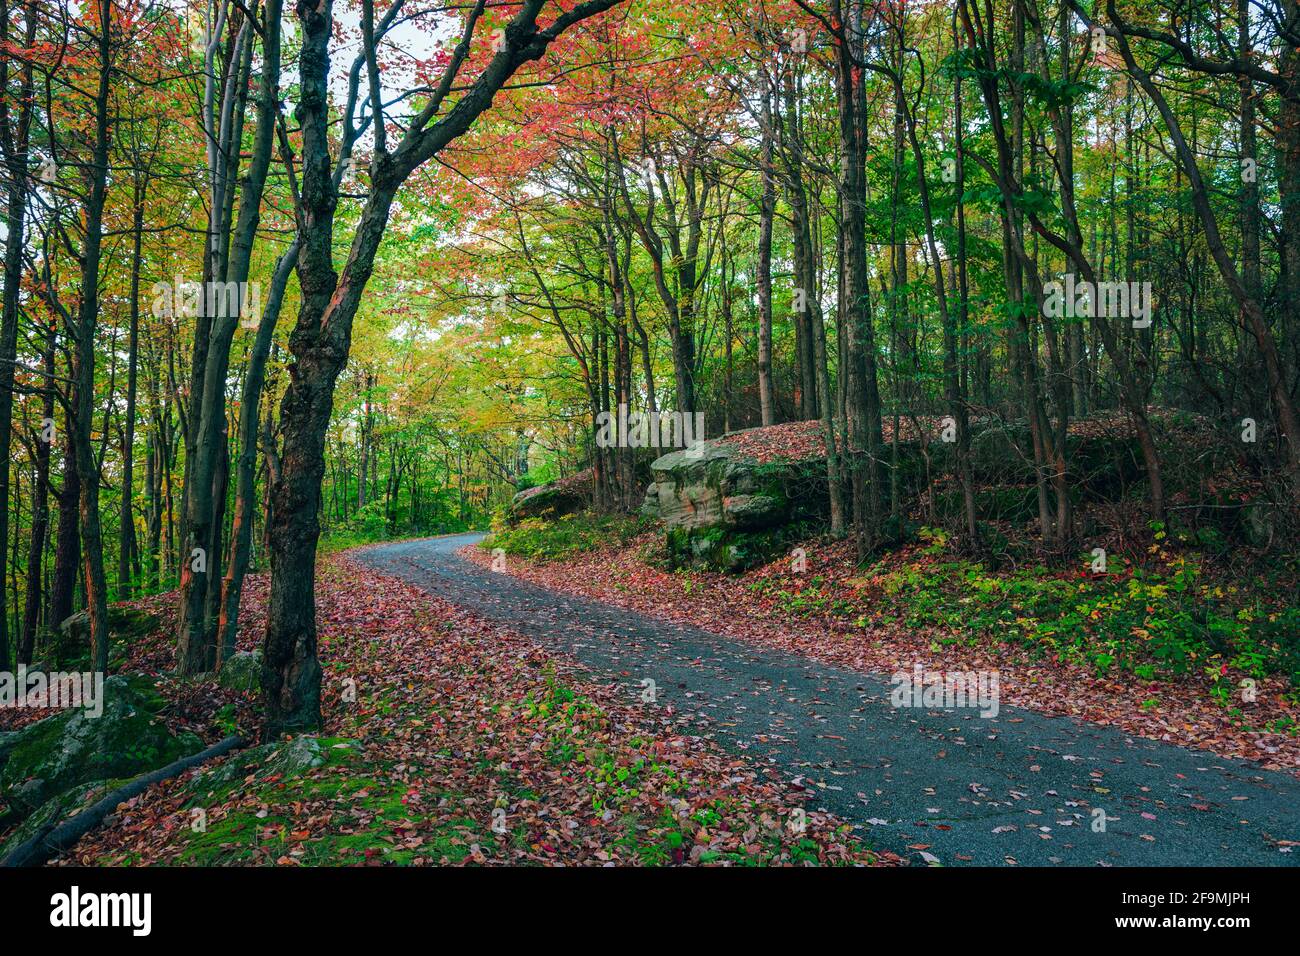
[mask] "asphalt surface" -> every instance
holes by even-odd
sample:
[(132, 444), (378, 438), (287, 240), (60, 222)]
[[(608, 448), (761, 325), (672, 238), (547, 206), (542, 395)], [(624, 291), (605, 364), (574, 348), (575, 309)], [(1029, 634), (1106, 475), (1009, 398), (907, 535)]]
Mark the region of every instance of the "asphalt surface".
[(386, 545), (356, 553), (361, 562), (529, 636), (576, 659), (597, 678), (620, 680), (638, 703), (653, 680), (655, 707), (670, 707), (696, 732), (759, 765), (771, 764), (813, 791), (813, 803), (865, 827), (866, 842), (921, 862), (961, 865), (1078, 866), (1292, 866), (1300, 864), (1300, 846), (1288, 848), (1284, 841), (1300, 841), (1300, 779), (1192, 749), (1129, 736), (1120, 730), (1003, 705), (996, 717), (982, 717), (977, 708), (892, 707), (889, 676), (852, 671), (547, 589), (466, 561), (453, 552), (482, 536), (472, 534)]

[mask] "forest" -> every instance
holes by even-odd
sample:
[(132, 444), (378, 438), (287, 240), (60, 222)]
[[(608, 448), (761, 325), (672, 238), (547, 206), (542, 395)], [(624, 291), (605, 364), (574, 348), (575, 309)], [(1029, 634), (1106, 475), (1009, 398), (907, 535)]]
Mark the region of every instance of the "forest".
[[(1279, 0), (297, 0), (0, 0), (0, 206), (4, 255), (0, 417), (9, 463), (0, 473), (0, 662), (19, 704), (0, 711), (0, 839), (7, 853), (82, 819), (89, 800), (55, 794), (185, 761), (259, 752), (304, 787), (319, 770), (409, 782), (411, 726), (400, 687), (416, 681), (438, 700), (440, 735), (486, 700), (501, 736), (462, 744), (491, 754), (546, 721), (550, 767), (575, 766), (598, 812), (642, 822), (571, 845), (522, 822), (559, 782), (510, 788), (468, 759), (436, 784), (483, 837), (402, 828), (381, 852), (396, 862), (936, 862), (933, 836), (863, 842), (857, 806), (791, 809), (765, 779), (726, 813), (714, 797), (673, 824), (674, 783), (629, 784), (664, 755), (642, 739), (685, 732), (669, 720), (642, 734), (612, 731), (628, 699), (643, 712), (686, 678), (566, 645), (513, 579), (833, 666), (875, 673), (925, 673), (986, 675), (1005, 704), (1119, 726), (1142, 738), (1256, 762), (1296, 786), (1300, 732), (1300, 3)], [(331, 862), (344, 851), (320, 813), (245, 842), (249, 790), (200, 807), (175, 784), (149, 785), (140, 814), (76, 849), (80, 862), (215, 862)], [(146, 761), (42, 778), (19, 738), (51, 705), (23, 708), (23, 672), (97, 674), (108, 696), (138, 694), (167, 729)], [(1243, 836), (1241, 852), (1288, 852), (1300, 835), (1294, 802), (1281, 795), (1265, 841)], [(158, 820), (198, 810), (218, 835), (171, 833)], [(594, 665), (633, 683), (619, 693), (582, 675)], [(710, 749), (694, 773), (717, 783), (724, 759)], [(764, 817), (804, 821), (765, 836)], [(686, 656), (725, 660), (707, 641)]]

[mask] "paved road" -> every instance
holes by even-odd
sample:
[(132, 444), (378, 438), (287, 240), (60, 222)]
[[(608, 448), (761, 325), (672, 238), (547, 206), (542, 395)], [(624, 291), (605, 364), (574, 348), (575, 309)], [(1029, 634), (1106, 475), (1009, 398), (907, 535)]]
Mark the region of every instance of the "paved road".
[[(814, 803), (869, 828), (868, 843), (920, 861), (919, 847), (945, 865), (1298, 865), (1300, 848), (1281, 853), (1276, 841), (1300, 841), (1300, 779), (1202, 752), (1127, 736), (1121, 731), (1007, 706), (991, 719), (972, 709), (895, 708), (890, 704), (888, 676), (851, 671), (554, 591), (466, 562), (453, 552), (480, 536), (464, 535), (388, 545), (358, 553), (359, 560), (571, 655), (601, 679), (617, 677), (638, 700), (645, 677), (656, 681), (657, 703), (700, 721), (693, 730), (758, 763), (770, 762), (815, 792)], [(1094, 831), (1098, 808), (1105, 813), (1105, 832)]]

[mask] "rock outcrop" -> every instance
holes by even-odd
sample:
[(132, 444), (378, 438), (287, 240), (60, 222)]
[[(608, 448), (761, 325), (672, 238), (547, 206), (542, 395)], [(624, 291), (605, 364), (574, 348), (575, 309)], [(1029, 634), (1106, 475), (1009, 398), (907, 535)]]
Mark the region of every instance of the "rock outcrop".
[[(799, 521), (818, 519), (829, 511), (821, 423), (809, 421), (749, 429), (706, 441), (697, 449), (675, 451), (656, 460), (641, 513), (664, 521), (670, 563), (738, 571), (775, 555)], [(950, 419), (934, 416), (900, 418), (897, 445), (893, 443), (894, 421), (885, 420), (882, 453), (887, 481), (895, 480), (904, 512), (914, 512), (927, 494), (939, 520), (953, 520), (962, 513), (962, 495), (954, 485), (955, 428)], [(1027, 424), (990, 419), (972, 420), (971, 462), (980, 520), (1026, 522), (1038, 516), (1032, 439)], [(1109, 414), (1073, 422), (1068, 433), (1068, 456), (1072, 494), (1082, 501), (1114, 500), (1143, 477), (1142, 460), (1132, 425), (1123, 415)], [(1191, 427), (1169, 412), (1154, 419), (1168, 430)]]
[(508, 521), (513, 524), (530, 518), (551, 519), (578, 512), (589, 506), (591, 502), (592, 470), (587, 469), (564, 479), (520, 491), (513, 498), (507, 514)]
[(824, 458), (819, 457), (820, 446), (810, 449), (792, 432), (782, 454), (768, 455), (745, 441), (750, 432), (771, 432), (771, 429), (755, 429), (708, 440), (693, 448), (674, 451), (655, 460), (651, 466), (652, 478), (641, 513), (661, 519), (666, 526), (670, 560), (676, 565), (693, 565), (736, 572), (768, 556), (781, 546), (783, 529), (802, 520), (821, 516), (827, 502)]
[(95, 781), (132, 778), (202, 749), (202, 743), (194, 734), (173, 735), (158, 716), (166, 703), (146, 677), (111, 676), (103, 683), (102, 714), (83, 708), (67, 710), (30, 725), (5, 741), (6, 754), (0, 769), (0, 798), (19, 819), (29, 816), (50, 799), (77, 786)]
[(50, 797), (17, 826), (6, 832), (0, 840), (0, 861), (12, 851), (50, 827), (86, 808), (111, 792), (115, 787), (110, 781), (98, 780), (75, 785)]
[[(60, 622), (56, 631), (48, 635), (37, 651), (43, 666), (51, 669), (64, 668), (76, 664), (88, 664), (90, 659), (90, 624), (89, 611), (82, 609)], [(121, 650), (123, 644), (152, 631), (158, 624), (158, 618), (142, 610), (120, 605), (110, 605), (108, 609), (108, 622), (110, 638), (115, 650)]]
[(263, 658), (263, 653), (260, 648), (252, 651), (237, 652), (222, 663), (218, 675), (218, 684), (224, 688), (245, 692), (256, 691), (259, 685)]

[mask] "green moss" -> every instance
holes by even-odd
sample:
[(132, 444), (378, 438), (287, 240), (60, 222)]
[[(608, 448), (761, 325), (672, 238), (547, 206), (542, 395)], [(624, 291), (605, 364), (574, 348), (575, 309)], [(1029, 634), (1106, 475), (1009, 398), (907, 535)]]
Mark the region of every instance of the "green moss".
[[(478, 822), (458, 817), (430, 831), (423, 826), (424, 815), (406, 804), (409, 783), (385, 777), (379, 767), (374, 775), (356, 775), (364, 756), (350, 741), (324, 737), (317, 742), (324, 762), (291, 777), (284, 777), (284, 744), (255, 748), (227, 766), (201, 775), (188, 786), (194, 795), (184, 804), (186, 811), (216, 806), (202, 831), (186, 830), (179, 862), (192, 865), (240, 865), (256, 858), (273, 860), (289, 855), (302, 866), (341, 865), (378, 861), (396, 865), (410, 864), (417, 856), (437, 862), (444, 857), (456, 863), (468, 855), (471, 842), (493, 843)], [(413, 848), (394, 844), (394, 832), (398, 829), (418, 831), (423, 843)], [(310, 822), (292, 808), (311, 805)], [(444, 796), (456, 801), (464, 799), (456, 794), (434, 795), (435, 803)]]
[(193, 734), (172, 735), (158, 716), (166, 703), (147, 678), (127, 678), (116, 676), (104, 681), (102, 714), (96, 718), (82, 709), (70, 710), (42, 720), (22, 731), (0, 773), (0, 793), (21, 814), (30, 813), (59, 791), (93, 780), (135, 777), (201, 749), (203, 743)]
[(186, 784), (186, 788), (193, 796), (186, 806), (206, 806), (223, 800), (236, 792), (264, 781), (297, 781), (320, 778), (318, 771), (326, 773), (356, 767), (362, 760), (361, 750), (353, 741), (338, 737), (299, 736), (293, 740), (264, 745), (235, 753), (220, 763), (208, 766)]
[(8, 833), (0, 847), (0, 859), (25, 842), (35, 836), (48, 824), (55, 826), (94, 803), (122, 782), (101, 780), (78, 785), (63, 791), (45, 802), (18, 826)]
[(532, 518), (520, 522), (514, 527), (498, 527), (479, 544), (482, 549), (490, 551), (500, 548), (507, 554), (534, 560), (557, 560), (595, 549), (612, 541), (626, 543), (646, 528), (649, 523), (645, 518), (621, 515), (598, 515), (583, 513), (552, 519)]
[(149, 633), (157, 626), (159, 622), (157, 617), (137, 608), (121, 606), (110, 606), (108, 614), (109, 629), (114, 636), (125, 639), (139, 637)]
[(665, 543), (669, 567), (673, 569), (692, 568), (737, 573), (766, 562), (782, 551), (790, 539), (799, 534), (800, 525), (756, 531), (743, 531), (716, 526), (688, 530), (681, 526), (667, 530)]

